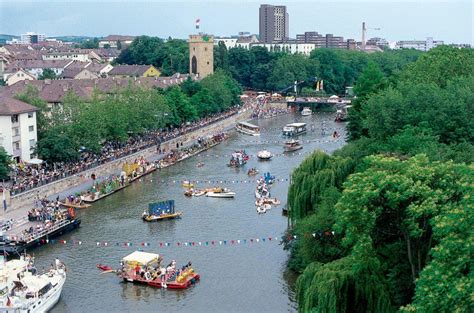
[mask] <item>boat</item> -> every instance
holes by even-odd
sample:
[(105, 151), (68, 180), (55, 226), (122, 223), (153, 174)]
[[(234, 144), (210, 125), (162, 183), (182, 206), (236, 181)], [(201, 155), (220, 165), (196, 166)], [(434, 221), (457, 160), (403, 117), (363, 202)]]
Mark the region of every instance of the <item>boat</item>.
[(312, 114), (312, 112), (311, 108), (307, 107), (304, 107), (302, 111), (301, 110), (301, 115), (304, 116), (311, 116)]
[(349, 105), (347, 105), (339, 109), (337, 109), (336, 113), (335, 122), (343, 122), (347, 120), (348, 116), (348, 113), (349, 109), (353, 106)]
[(258, 213), (261, 214), (265, 213), (269, 210), (271, 209), (271, 205), (269, 204), (264, 204), (260, 206), (256, 206), (258, 207), (256, 208)]
[(255, 195), (256, 199), (262, 199), (270, 197), (270, 193), (268, 189), (267, 189), (265, 185), (258, 185), (255, 191)]
[(136, 181), (137, 180), (144, 176), (145, 176), (157, 170), (158, 168), (157, 164), (153, 163), (149, 163), (141, 166), (139, 165), (130, 175), (130, 182)]
[(126, 184), (120, 185), (118, 186), (113, 189), (112, 185), (109, 185), (104, 187), (104, 191), (90, 191), (87, 193), (83, 195), (81, 195), (81, 200), (86, 203), (93, 203), (110, 195), (131, 185), (128, 183), (124, 183)]
[(220, 188), (220, 190), (216, 190), (208, 192), (206, 194), (207, 197), (222, 198), (234, 198), (236, 194), (237, 193), (233, 192), (226, 188)]
[(206, 194), (207, 193), (203, 190), (197, 190), (195, 191), (194, 191), (192, 195), (198, 197)]
[(284, 147), (284, 151), (286, 152), (290, 152), (298, 150), (303, 148), (303, 147), (298, 140), (291, 139), (291, 140), (286, 141)]
[(194, 271), (190, 262), (182, 267), (176, 267), (176, 262), (173, 260), (167, 268), (161, 266), (162, 259), (159, 254), (140, 251), (135, 251), (122, 259), (122, 268), (117, 271), (119, 277), (125, 282), (139, 283), (158, 288), (177, 289), (186, 289), (195, 284), (200, 279), (200, 275)]
[(259, 173), (258, 169), (254, 168), (250, 168), (252, 169), (249, 169), (248, 173), (247, 171), (248, 176), (254, 176), (258, 174)]
[(0, 312), (6, 312), (33, 313), (46, 312), (54, 307), (59, 300), (66, 278), (66, 270), (63, 264), (57, 259), (56, 264), (47, 272), (39, 274), (34, 266), (34, 259), (27, 256), (20, 256), (20, 259), (15, 259), (5, 262), (2, 255), (0, 262)]
[(261, 160), (270, 160), (273, 156), (273, 155), (270, 151), (266, 150), (262, 150), (257, 153), (257, 157)]
[(193, 189), (187, 189), (184, 193), (184, 195), (188, 197), (192, 197), (194, 192)]
[(193, 188), (194, 186), (194, 184), (189, 181), (185, 180), (184, 182), (183, 180), (182, 187), (187, 188)]
[(244, 166), (249, 158), (248, 155), (245, 154), (245, 152), (239, 152), (234, 152), (232, 155), (230, 160), (228, 164), (229, 167), (233, 167), (236, 168)]
[(236, 129), (237, 131), (247, 135), (255, 136), (259, 136), (260, 134), (260, 130), (259, 126), (243, 121), (244, 122), (238, 122), (236, 125)]
[(307, 123), (290, 123), (283, 127), (283, 135), (286, 136), (296, 136), (306, 132), (307, 131), (306, 124)]
[(59, 202), (61, 206), (69, 208), (70, 207), (78, 209), (83, 209), (88, 208), (92, 206), (91, 204), (83, 203), (85, 202), (81, 200), (77, 202), (75, 201), (72, 202), (70, 201), (66, 198), (63, 202)]
[(101, 264), (97, 264), (96, 267), (102, 271), (112, 271), (113, 269), (112, 267), (105, 265)]
[(147, 210), (144, 211), (142, 215), (142, 219), (148, 222), (157, 221), (167, 219), (181, 218), (182, 212), (175, 212), (175, 207), (174, 200), (166, 200), (168, 201), (163, 201), (156, 203), (150, 203)]

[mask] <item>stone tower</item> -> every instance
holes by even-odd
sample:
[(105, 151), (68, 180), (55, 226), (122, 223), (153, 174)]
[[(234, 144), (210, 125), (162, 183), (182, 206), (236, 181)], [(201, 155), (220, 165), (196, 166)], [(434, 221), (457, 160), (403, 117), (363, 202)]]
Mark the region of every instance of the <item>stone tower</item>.
[(194, 74), (198, 74), (201, 79), (213, 73), (214, 72), (213, 61), (213, 57), (214, 39), (212, 35), (198, 34), (200, 35), (190, 35), (189, 40), (189, 73)]

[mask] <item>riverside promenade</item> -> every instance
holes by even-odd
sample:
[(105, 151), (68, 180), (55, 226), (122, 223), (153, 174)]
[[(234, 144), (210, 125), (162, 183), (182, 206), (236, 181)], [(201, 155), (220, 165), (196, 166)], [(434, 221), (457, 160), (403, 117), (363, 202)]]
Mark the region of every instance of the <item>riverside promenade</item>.
[[(159, 160), (165, 154), (158, 154), (156, 145), (137, 152), (84, 171), (72, 176), (67, 177), (14, 196), (9, 199), (7, 211), (0, 210), (0, 221), (6, 221), (12, 219), (18, 222), (23, 221), (29, 211), (34, 205), (36, 200), (46, 197), (52, 201), (58, 197), (62, 199), (69, 195), (84, 191), (91, 186), (92, 182), (91, 176), (93, 173), (97, 177), (105, 177), (120, 173), (124, 164), (129, 163), (138, 158), (143, 157), (151, 161)], [(240, 111), (236, 114), (217, 122), (162, 143), (161, 148), (169, 151), (176, 147), (177, 142), (185, 146), (194, 143), (197, 138), (211, 135), (228, 130), (233, 128), (237, 122), (248, 119), (252, 113), (250, 109)]]

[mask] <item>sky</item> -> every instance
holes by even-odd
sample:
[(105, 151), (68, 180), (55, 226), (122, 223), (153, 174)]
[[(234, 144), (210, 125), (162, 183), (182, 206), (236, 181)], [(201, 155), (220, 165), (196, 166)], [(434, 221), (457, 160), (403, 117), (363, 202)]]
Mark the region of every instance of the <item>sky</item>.
[(449, 43), (467, 43), (474, 44), (473, 31), (473, 0), (351, 0), (319, 0), (266, 2), (246, 0), (179, 0), (173, 1), (167, 0), (48, 0), (0, 0), (0, 33), (17, 35), (30, 31), (46, 34), (48, 36), (71, 35), (104, 36), (111, 34), (132, 35), (146, 35), (163, 37), (184, 38), (195, 32), (194, 23), (198, 17), (201, 21), (201, 31), (220, 36), (230, 36), (242, 31), (258, 33), (258, 11), (260, 4), (286, 5), (289, 16), (290, 38), (306, 31), (317, 31), (323, 34), (329, 33), (361, 41), (361, 23), (365, 21), (368, 29), (366, 38), (381, 37), (390, 41), (419, 39), (423, 40), (429, 37)]

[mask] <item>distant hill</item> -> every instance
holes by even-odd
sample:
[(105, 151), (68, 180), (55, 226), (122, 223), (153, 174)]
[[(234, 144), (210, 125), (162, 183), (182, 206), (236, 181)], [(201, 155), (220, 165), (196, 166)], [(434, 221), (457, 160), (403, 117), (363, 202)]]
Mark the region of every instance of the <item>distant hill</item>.
[(14, 38), (18, 39), (21, 37), (19, 36), (12, 35), (6, 34), (0, 34), (0, 44), (5, 44), (7, 40), (8, 41), (14, 39)]
[(53, 37), (48, 37), (48, 39), (55, 39), (60, 40), (64, 42), (70, 42), (81, 43), (87, 40), (92, 39), (95, 37), (85, 36), (51, 36)]

